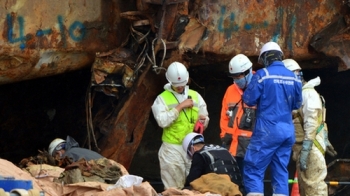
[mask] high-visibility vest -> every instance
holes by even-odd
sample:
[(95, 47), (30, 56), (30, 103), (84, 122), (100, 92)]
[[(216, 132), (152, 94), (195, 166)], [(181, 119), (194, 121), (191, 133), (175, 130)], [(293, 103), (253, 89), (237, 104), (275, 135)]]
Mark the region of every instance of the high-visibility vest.
[[(198, 114), (199, 110), (198, 105), (198, 99), (197, 92), (192, 90), (189, 90), (189, 94), (193, 100), (194, 104), (192, 108), (186, 108), (180, 111), (179, 114), (178, 118), (168, 127), (163, 128), (162, 141), (173, 144), (182, 144), (183, 139), (188, 133), (193, 132), (194, 126), (198, 118)], [(165, 91), (159, 95), (163, 98), (169, 110), (175, 108), (178, 104), (179, 106), (179, 102), (173, 93), (169, 91)]]

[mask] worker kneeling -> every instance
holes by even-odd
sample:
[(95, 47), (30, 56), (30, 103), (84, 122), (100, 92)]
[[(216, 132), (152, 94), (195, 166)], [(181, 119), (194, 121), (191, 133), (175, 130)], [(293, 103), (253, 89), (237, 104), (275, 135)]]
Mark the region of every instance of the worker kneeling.
[(241, 174), (237, 163), (235, 159), (229, 152), (227, 149), (215, 144), (205, 144), (204, 137), (203, 135), (196, 133), (188, 133), (184, 139), (182, 144), (183, 148), (187, 153), (187, 157), (192, 160), (191, 168), (190, 169), (189, 174), (186, 179), (185, 187), (189, 187), (190, 183), (205, 174), (211, 173), (222, 174), (227, 174), (230, 178), (232, 182), (239, 186), (240, 192), (244, 194)]
[(48, 149), (49, 153), (56, 161), (58, 166), (65, 168), (58, 179), (55, 179), (55, 182), (62, 184), (70, 184), (82, 182), (103, 182), (109, 184), (115, 184), (119, 179), (123, 175), (127, 173), (126, 169), (121, 165), (113, 160), (108, 159), (104, 157), (98, 153), (89, 149), (81, 148), (78, 143), (71, 136), (67, 136), (66, 140), (59, 138), (54, 139), (50, 144)]

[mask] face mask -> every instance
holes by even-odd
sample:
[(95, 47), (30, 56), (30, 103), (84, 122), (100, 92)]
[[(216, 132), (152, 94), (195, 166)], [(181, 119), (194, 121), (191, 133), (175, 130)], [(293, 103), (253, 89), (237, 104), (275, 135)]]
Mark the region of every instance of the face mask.
[(302, 81), (303, 81), (303, 75), (302, 71), (297, 72), (296, 70), (294, 73), (297, 78)]
[(250, 81), (252, 77), (252, 70), (251, 68), (249, 72), (246, 76), (239, 79), (234, 79), (234, 83), (241, 89), (242, 89), (242, 90), (246, 88)]

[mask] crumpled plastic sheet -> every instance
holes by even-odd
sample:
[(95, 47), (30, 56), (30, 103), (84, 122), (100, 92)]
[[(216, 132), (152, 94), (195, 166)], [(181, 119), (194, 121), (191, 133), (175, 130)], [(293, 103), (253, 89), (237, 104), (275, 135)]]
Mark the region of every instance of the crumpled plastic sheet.
[(143, 178), (139, 176), (133, 175), (123, 175), (125, 176), (121, 176), (117, 182), (115, 183), (117, 184), (107, 187), (107, 190), (111, 190), (117, 188), (126, 188), (136, 185), (134, 186), (138, 186), (142, 184)]

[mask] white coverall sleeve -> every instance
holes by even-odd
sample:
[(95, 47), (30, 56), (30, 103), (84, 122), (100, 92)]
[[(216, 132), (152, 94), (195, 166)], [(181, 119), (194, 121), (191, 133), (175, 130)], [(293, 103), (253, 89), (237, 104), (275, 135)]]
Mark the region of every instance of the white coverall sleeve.
[(157, 97), (152, 106), (152, 111), (155, 119), (160, 127), (163, 128), (170, 126), (178, 117), (179, 115), (179, 113), (175, 108), (171, 109), (170, 110), (161, 96), (157, 96)]
[(317, 90), (311, 89), (313, 90), (304, 90), (302, 94), (303, 94), (303, 100), (302, 109), (304, 124), (304, 129), (305, 133), (304, 140), (314, 140), (316, 136), (316, 130), (319, 125), (318, 119), (319, 115), (322, 111), (322, 103), (320, 99), (319, 94), (315, 91)]
[(197, 91), (198, 99), (198, 106), (199, 110), (198, 115), (206, 116), (206, 118), (204, 124), (204, 128), (208, 128), (207, 127), (209, 123), (209, 119), (210, 120), (208, 116), (209, 115), (207, 109), (207, 105), (206, 103), (200, 94)]

